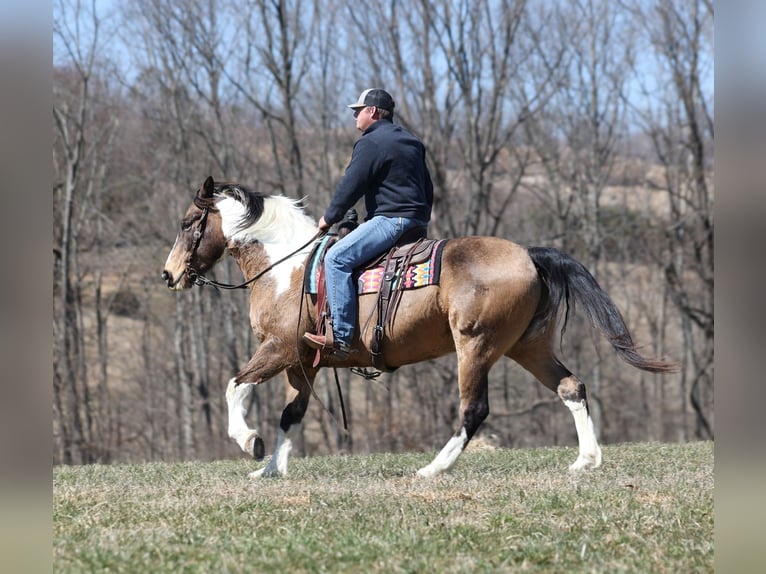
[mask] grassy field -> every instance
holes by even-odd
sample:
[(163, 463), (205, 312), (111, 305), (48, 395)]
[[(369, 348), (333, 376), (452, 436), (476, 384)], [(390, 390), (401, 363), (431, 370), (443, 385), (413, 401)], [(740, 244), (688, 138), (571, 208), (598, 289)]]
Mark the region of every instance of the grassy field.
[(635, 444), (604, 447), (604, 466), (582, 474), (570, 474), (566, 468), (577, 456), (574, 448), (466, 452), (448, 474), (428, 481), (414, 476), (415, 471), (430, 460), (430, 454), (374, 455), (293, 459), (287, 478), (251, 480), (246, 475), (257, 466), (248, 460), (201, 463), (65, 467), (54, 468), (53, 545), (55, 572), (471, 572), (713, 572), (713, 443), (679, 445)]

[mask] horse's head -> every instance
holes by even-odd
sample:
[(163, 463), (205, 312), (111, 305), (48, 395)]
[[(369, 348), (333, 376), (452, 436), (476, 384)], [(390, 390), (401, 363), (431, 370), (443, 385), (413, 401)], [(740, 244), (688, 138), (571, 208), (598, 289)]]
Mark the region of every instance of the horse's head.
[(165, 264), (162, 277), (170, 289), (181, 290), (191, 288), (197, 276), (206, 272), (223, 256), (226, 246), (226, 241), (222, 231), (221, 214), (215, 206), (216, 199), (214, 195), (215, 187), (213, 177), (208, 177), (198, 191), (193, 202), (182, 219), (179, 231), (172, 249)]

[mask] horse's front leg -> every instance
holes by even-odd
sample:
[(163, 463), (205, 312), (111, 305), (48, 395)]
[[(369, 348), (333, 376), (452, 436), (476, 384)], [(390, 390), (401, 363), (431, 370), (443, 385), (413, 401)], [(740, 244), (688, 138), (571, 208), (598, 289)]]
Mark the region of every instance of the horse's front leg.
[(250, 474), (251, 478), (280, 476), (287, 474), (288, 458), (293, 446), (293, 442), (300, 430), (301, 424), (309, 403), (311, 395), (311, 388), (317, 371), (313, 369), (304, 370), (300, 366), (287, 369), (286, 374), (287, 403), (283, 411), (274, 452), (271, 458), (265, 467)]
[(228, 383), (225, 396), (228, 410), (228, 435), (236, 442), (244, 452), (253, 456), (257, 461), (264, 458), (264, 444), (257, 430), (249, 428), (245, 419), (247, 412), (247, 401), (255, 385), (266, 381), (275, 376), (287, 367), (289, 360), (280, 350), (278, 345), (273, 340), (266, 340), (261, 345), (245, 367), (234, 377)]
[(252, 456), (257, 460), (263, 460), (265, 450), (264, 443), (257, 430), (249, 428), (245, 419), (247, 411), (247, 401), (255, 385), (251, 383), (237, 385), (235, 376), (228, 383), (225, 395), (228, 409), (228, 436), (236, 442), (244, 452)]

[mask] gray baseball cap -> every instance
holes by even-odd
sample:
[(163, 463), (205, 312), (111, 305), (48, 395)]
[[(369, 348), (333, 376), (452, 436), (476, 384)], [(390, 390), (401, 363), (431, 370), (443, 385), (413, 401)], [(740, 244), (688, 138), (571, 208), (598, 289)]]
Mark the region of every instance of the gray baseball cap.
[(355, 110), (370, 106), (374, 106), (388, 111), (393, 112), (395, 105), (394, 101), (391, 95), (383, 89), (375, 88), (371, 88), (363, 91), (360, 95), (357, 101), (353, 104), (347, 106)]

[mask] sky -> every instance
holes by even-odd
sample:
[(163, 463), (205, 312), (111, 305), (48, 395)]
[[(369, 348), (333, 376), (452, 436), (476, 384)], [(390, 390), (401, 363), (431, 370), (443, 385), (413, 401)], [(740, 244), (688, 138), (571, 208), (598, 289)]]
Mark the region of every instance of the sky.
[[(761, 25), (766, 22), (766, 0), (731, 0), (732, 3), (741, 5), (747, 9), (743, 13), (723, 21), (730, 25), (725, 31), (736, 30), (735, 34), (738, 41), (726, 47), (734, 57), (731, 62), (733, 66), (731, 71), (750, 81), (766, 80), (766, 74), (751, 74), (755, 69), (766, 70), (766, 46), (765, 35), (760, 32)], [(102, 55), (118, 63), (124, 76), (130, 81), (130, 59), (121, 40), (117, 38), (102, 45)], [(40, 17), (40, 9), (31, 7), (34, 2), (17, 2), (6, 0), (1, 0), (11, 7), (11, 22), (16, 21), (21, 25), (30, 19)], [(121, 6), (120, 0), (95, 0), (95, 11), (102, 17), (115, 13)], [(653, 93), (660, 94), (662, 86), (652, 87), (652, 78), (659, 77), (652, 59), (647, 59), (646, 73), (642, 78), (650, 88), (650, 98)], [(59, 65), (67, 61), (66, 53), (62, 50), (60, 42), (54, 33), (53, 38), (53, 65)], [(702, 62), (711, 71), (703, 80), (706, 93), (714, 94), (713, 61)], [(720, 43), (720, 33), (717, 17), (716, 22), (716, 41)], [(77, 0), (54, 0), (49, 6), (54, 6), (61, 2), (71, 2)], [(81, 0), (85, 8), (90, 6), (90, 0)], [(639, 90), (635, 88), (633, 97), (640, 99)], [(87, 21), (83, 21), (83, 29), (88, 30)], [(49, 25), (52, 18), (49, 13), (46, 21)], [(730, 16), (725, 11), (723, 16)], [(752, 16), (747, 16), (752, 10)], [(47, 16), (43, 11), (42, 16)]]

